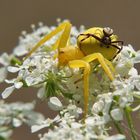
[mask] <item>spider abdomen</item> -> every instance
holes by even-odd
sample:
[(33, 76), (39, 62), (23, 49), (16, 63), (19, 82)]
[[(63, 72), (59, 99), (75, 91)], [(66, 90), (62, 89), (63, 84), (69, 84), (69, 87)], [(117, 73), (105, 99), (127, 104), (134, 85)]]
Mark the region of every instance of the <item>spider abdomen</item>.
[[(116, 48), (108, 44), (112, 42), (110, 41), (117, 41), (117, 36), (113, 34), (109, 37), (104, 38), (103, 28), (97, 27), (93, 27), (95, 28), (91, 28), (87, 30), (78, 36), (77, 40), (77, 44), (81, 51), (86, 55), (88, 55), (94, 53), (101, 53), (106, 59), (111, 60), (113, 59), (117, 52), (118, 51), (117, 48)], [(96, 35), (94, 36), (98, 37), (97, 39), (92, 36), (92, 35)], [(101, 41), (98, 40), (98, 38), (101, 39)], [(101, 42), (102, 40), (104, 43)]]

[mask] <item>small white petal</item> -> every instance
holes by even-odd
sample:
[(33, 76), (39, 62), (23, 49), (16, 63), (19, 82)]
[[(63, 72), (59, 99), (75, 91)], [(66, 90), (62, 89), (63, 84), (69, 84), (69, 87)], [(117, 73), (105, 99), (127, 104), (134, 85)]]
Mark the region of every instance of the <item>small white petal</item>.
[(85, 121), (86, 125), (91, 126), (99, 125), (103, 125), (105, 122), (103, 118), (96, 116), (98, 117), (88, 117)]
[(14, 54), (17, 56), (22, 56), (28, 53), (28, 52), (24, 46), (25, 45), (23, 45), (16, 47), (14, 50)]
[(60, 116), (58, 114), (53, 120), (54, 122), (58, 122), (60, 120)]
[(56, 111), (61, 110), (63, 106), (62, 105), (62, 104), (58, 98), (56, 97), (51, 97), (49, 102), (48, 103), (49, 107), (54, 110)]
[(25, 80), (27, 84), (29, 86), (33, 85), (34, 81), (34, 78), (30, 76), (28, 76), (28, 78), (27, 76)]
[(16, 80), (16, 78), (10, 80), (6, 79), (5, 82), (9, 84), (13, 84)]
[(20, 119), (14, 118), (12, 123), (13, 123), (14, 128), (15, 127), (18, 127), (22, 125), (22, 121), (18, 120)]
[(140, 91), (135, 91), (134, 90), (133, 95), (140, 96)]
[(116, 134), (116, 135), (111, 136), (104, 139), (105, 140), (125, 140), (127, 138), (125, 136), (120, 134)]
[(128, 74), (131, 76), (138, 76), (138, 72), (137, 69), (136, 69), (133, 67), (132, 67), (129, 72)]
[(140, 90), (140, 77), (138, 75), (136, 79), (135, 77), (135, 80), (133, 84), (135, 85), (138, 90)]
[(111, 111), (111, 116), (112, 116), (114, 120), (118, 121), (123, 120), (123, 112), (118, 108), (114, 109)]
[(14, 73), (18, 72), (20, 69), (18, 67), (8, 66), (8, 68), (7, 68), (9, 72)]
[(37, 93), (37, 97), (41, 99), (42, 98), (43, 98), (45, 92), (45, 88), (43, 87), (39, 89)]
[(15, 88), (15, 86), (11, 86), (11, 87), (6, 88), (2, 93), (1, 95), (3, 99), (4, 99), (11, 95), (12, 91), (13, 92)]
[(117, 72), (118, 73), (122, 76), (127, 76), (129, 71), (133, 66), (133, 65), (132, 61), (128, 61), (124, 62), (120, 62), (117, 66), (116, 64), (116, 68), (115, 68)]
[(123, 108), (125, 107), (128, 102), (128, 101), (127, 97), (121, 97), (119, 101), (119, 106)]
[(0, 83), (4, 81), (7, 76), (7, 71), (5, 67), (1, 67), (3, 68), (0, 68)]
[(78, 129), (82, 127), (82, 124), (75, 122), (74, 121), (71, 125), (72, 128), (74, 129)]
[(105, 106), (103, 101), (101, 99), (101, 101), (94, 103), (92, 110), (94, 114), (96, 112), (97, 113), (103, 110), (104, 106)]
[(31, 127), (31, 132), (33, 133), (38, 131), (46, 127), (49, 127), (52, 123), (53, 121), (52, 120), (48, 118), (48, 119), (40, 122), (40, 124), (34, 125)]
[(18, 89), (22, 87), (23, 85), (23, 83), (21, 82), (15, 82), (14, 85), (16, 89)]
[(140, 109), (140, 105), (136, 106), (138, 107), (133, 108), (133, 111), (138, 111)]
[(46, 127), (46, 125), (33, 125), (31, 128), (31, 132), (33, 133), (38, 131), (41, 130), (41, 129)]
[(77, 108), (77, 112), (78, 114), (82, 114), (83, 112), (81, 108)]
[(85, 121), (85, 122), (87, 125), (94, 124), (95, 121), (93, 117), (88, 117)]
[(0, 64), (5, 65), (3, 66), (8, 66), (10, 62), (10, 58), (8, 54), (7, 53), (3, 53), (0, 57)]
[(136, 57), (135, 57), (133, 61), (135, 62), (133, 63), (140, 63), (140, 51), (137, 51)]

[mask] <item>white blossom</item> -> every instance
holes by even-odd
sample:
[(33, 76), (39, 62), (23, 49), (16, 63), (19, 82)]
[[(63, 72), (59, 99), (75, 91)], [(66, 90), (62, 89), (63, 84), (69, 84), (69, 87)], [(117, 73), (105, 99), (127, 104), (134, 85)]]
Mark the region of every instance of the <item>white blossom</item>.
[(33, 111), (35, 105), (33, 101), (33, 103), (24, 103), (20, 102), (10, 103), (5, 103), (4, 101), (0, 100), (0, 131), (0, 137), (4, 138), (8, 138), (12, 135), (13, 129), (14, 128), (20, 127), (23, 123), (27, 123), (25, 124), (31, 125), (35, 124), (40, 121), (45, 119), (44, 118), (43, 115), (39, 113)]
[(125, 140), (126, 138), (124, 135), (118, 134), (117, 135), (111, 136), (104, 139), (105, 140)]
[[(10, 85), (1, 94), (3, 99), (7, 98), (15, 90), (25, 87), (29, 88), (32, 87), (39, 89), (37, 95), (41, 99), (49, 98), (48, 102), (49, 108), (57, 113), (56, 118), (45, 118), (33, 111), (33, 104), (24, 104), (18, 103), (16, 104), (4, 105), (4, 103), (0, 103), (0, 112), (3, 116), (0, 116), (0, 131), (6, 129), (3, 126), (11, 124), (15, 127), (21, 126), (23, 122), (30, 124), (32, 133), (36, 132), (44, 128), (47, 128), (46, 133), (40, 136), (40, 140), (78, 140), (76, 139), (85, 140), (97, 139), (102, 140), (118, 140), (125, 139), (124, 135), (118, 133), (110, 136), (110, 131), (113, 123), (122, 127), (121, 121), (123, 121), (126, 108), (129, 108), (130, 112), (137, 111), (140, 109), (139, 102), (133, 106), (134, 102), (140, 99), (140, 76), (138, 71), (135, 67), (135, 64), (140, 63), (140, 51), (135, 51), (132, 45), (123, 46), (122, 50), (112, 62), (115, 69), (114, 77), (115, 79), (111, 82), (110, 80), (100, 65), (95, 66), (91, 64), (91, 72), (89, 78), (89, 90), (88, 109), (87, 116), (83, 119), (83, 114), (85, 110), (85, 101), (83, 92), (84, 92), (83, 70), (79, 68), (75, 69), (71, 69), (67, 66), (60, 68), (58, 67), (57, 50), (52, 49), (56, 40), (61, 36), (62, 32), (59, 33), (46, 42), (35, 51), (31, 56), (26, 59), (23, 58), (36, 44), (39, 41), (46, 35), (56, 28), (58, 26), (53, 26), (49, 27), (44, 25), (43, 23), (39, 23), (38, 27), (33, 24), (31, 27), (33, 31), (29, 33), (22, 31), (22, 34), (19, 38), (19, 43), (14, 49), (11, 55), (4, 53), (0, 56), (0, 63), (2, 66), (0, 69), (0, 82), (6, 81), (5, 82)], [(70, 37), (70, 44), (74, 46), (77, 42), (77, 36), (86, 29), (82, 25), (79, 30), (74, 26), (72, 26)], [(8, 80), (7, 74), (10, 73), (16, 75), (13, 79)], [(23, 113), (15, 114), (17, 117), (11, 117), (11, 114), (19, 111)], [(62, 22), (59, 18), (58, 20), (58, 25)], [(10, 134), (11, 130), (6, 132)], [(1, 132), (0, 136), (2, 136)]]
[(10, 64), (11, 62), (12, 56), (7, 54), (8, 53), (3, 53), (0, 57), (0, 65), (2, 65), (0, 68), (0, 75), (1, 75), (0, 79), (0, 83), (4, 82), (4, 81), (6, 78), (8, 74), (7, 68)]
[[(24, 84), (20, 81), (18, 81), (18, 79), (14, 79), (10, 80), (5, 80), (9, 83), (15, 84), (11, 86), (6, 88), (1, 94), (2, 98), (4, 99), (10, 96), (15, 89), (20, 89), (23, 85)], [(20, 80), (21, 79), (19, 79), (19, 80)]]
[(60, 100), (56, 97), (51, 97), (48, 103), (49, 107), (53, 110), (58, 111), (58, 110), (62, 110), (63, 106)]
[(1, 68), (0, 69), (0, 84), (2, 82), (6, 79), (7, 75), (8, 71), (7, 73), (7, 68), (3, 67)]
[(10, 57), (7, 53), (3, 53), (0, 57), (0, 64), (2, 64), (4, 66), (8, 66), (10, 64), (11, 56)]
[(118, 108), (111, 110), (111, 116), (112, 116), (114, 120), (119, 121), (123, 120), (123, 114), (122, 110), (121, 110)]
[(8, 98), (6, 97), (10, 96), (10, 94), (14, 91), (15, 87), (13, 86), (7, 88), (1, 93), (3, 94), (1, 94), (3, 99)]
[(17, 67), (8, 66), (7, 70), (12, 73), (15, 73), (19, 71), (20, 69)]
[(60, 118), (61, 117), (57, 116), (53, 119), (51, 119), (49, 118), (45, 120), (40, 121), (36, 124), (31, 127), (31, 132), (33, 133), (47, 127), (50, 127), (54, 122), (58, 122)]

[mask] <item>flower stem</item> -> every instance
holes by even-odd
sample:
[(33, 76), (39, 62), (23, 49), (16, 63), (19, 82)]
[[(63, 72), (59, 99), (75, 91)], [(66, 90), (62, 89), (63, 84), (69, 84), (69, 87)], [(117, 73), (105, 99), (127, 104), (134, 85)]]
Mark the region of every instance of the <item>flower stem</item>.
[(128, 125), (131, 132), (132, 140), (137, 140), (137, 138), (135, 134), (135, 131), (134, 126), (132, 120), (132, 119), (129, 108), (127, 107), (123, 110), (125, 110), (125, 113)]
[(114, 125), (120, 134), (123, 134), (123, 130), (121, 128), (119, 124), (121, 123), (117, 121), (116, 121), (111, 117), (114, 124)]
[[(109, 113), (114, 125), (119, 133), (121, 134), (125, 134), (124, 133), (120, 125), (120, 122), (119, 121), (115, 121), (111, 115), (111, 113)], [(114, 102), (112, 102), (110, 108), (109, 112), (111, 112), (112, 108), (113, 108)], [(118, 96), (114, 96), (113, 98), (115, 98), (112, 100), (118, 100)]]

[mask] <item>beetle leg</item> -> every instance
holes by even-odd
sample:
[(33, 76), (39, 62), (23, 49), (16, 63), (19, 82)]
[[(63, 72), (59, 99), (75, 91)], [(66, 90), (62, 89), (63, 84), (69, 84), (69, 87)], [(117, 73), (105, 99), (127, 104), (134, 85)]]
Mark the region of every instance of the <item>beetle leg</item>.
[(70, 68), (84, 68), (84, 73), (83, 77), (84, 83), (84, 118), (85, 120), (88, 110), (88, 105), (89, 91), (89, 81), (90, 67), (89, 63), (84, 61), (85, 60), (72, 60), (71, 62), (70, 60), (68, 64)]
[(59, 51), (59, 48), (64, 47), (66, 47), (69, 37), (71, 28), (71, 26), (70, 22), (65, 22), (61, 24), (57, 27), (57, 28), (42, 38), (31, 50), (27, 55), (25, 58), (26, 59), (41, 46), (47, 41), (60, 32), (63, 31), (60, 37), (57, 41), (56, 45), (56, 49), (57, 47)]

